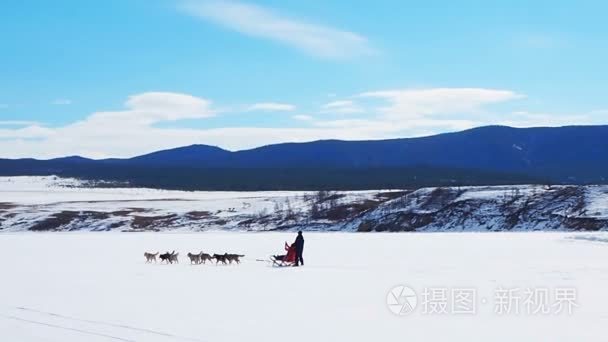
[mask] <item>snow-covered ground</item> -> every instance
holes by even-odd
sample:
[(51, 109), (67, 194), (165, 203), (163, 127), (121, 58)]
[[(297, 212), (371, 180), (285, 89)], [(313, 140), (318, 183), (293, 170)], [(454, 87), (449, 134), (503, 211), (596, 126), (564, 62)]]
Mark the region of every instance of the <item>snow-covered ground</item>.
[[(280, 252), (284, 241), (293, 241), (292, 233), (174, 233), (106, 234), (74, 233), (17, 233), (0, 235), (0, 340), (24, 342), (49, 341), (226, 341), (301, 342), (324, 341), (605, 341), (608, 318), (608, 233), (535, 233), (387, 234), (305, 233), (305, 267), (276, 269), (256, 260)], [(524, 304), (526, 288), (549, 291), (548, 305), (560, 302), (553, 295), (561, 289), (575, 296), (573, 314), (556, 314), (557, 306), (550, 307), (551, 313), (531, 313)], [(247, 255), (240, 266), (188, 265), (184, 253), (201, 250), (212, 252), (237, 252)], [(393, 314), (387, 304), (387, 296), (392, 288), (403, 283), (415, 291), (418, 302), (414, 312), (401, 316)], [(473, 289), (477, 295), (475, 313), (461, 314), (453, 312), (451, 294), (454, 289)], [(145, 264), (143, 252), (179, 250), (181, 258), (178, 265)], [(516, 315), (514, 307), (502, 314), (495, 313), (502, 290), (518, 288), (520, 313)], [(441, 291), (435, 291), (435, 309), (440, 309), (445, 301), (448, 313), (430, 313), (430, 302), (424, 302), (424, 289), (447, 289), (448, 301), (441, 300)]]

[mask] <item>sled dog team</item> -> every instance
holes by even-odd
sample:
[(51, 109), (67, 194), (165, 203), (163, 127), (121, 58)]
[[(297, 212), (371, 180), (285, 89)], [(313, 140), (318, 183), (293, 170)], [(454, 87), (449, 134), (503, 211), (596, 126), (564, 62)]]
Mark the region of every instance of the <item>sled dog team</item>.
[[(225, 254), (215, 254), (211, 255), (201, 251), (199, 254), (189, 253), (187, 255), (191, 264), (206, 264), (207, 260), (211, 263), (215, 258), (215, 265), (221, 263), (225, 265), (235, 263), (240, 265), (240, 258), (244, 257), (244, 255), (224, 253)], [(179, 263), (179, 259), (178, 258), (179, 254), (174, 251), (170, 253), (168, 252), (161, 254), (159, 252), (155, 253), (144, 252), (144, 256), (146, 259), (146, 263), (157, 262), (157, 256), (159, 257), (161, 262), (164, 262), (168, 264)]]
[[(272, 266), (294, 266), (296, 267), (304, 265), (303, 255), (304, 241), (302, 231), (298, 231), (297, 237), (291, 245), (286, 242), (284, 248), (287, 253), (283, 255), (272, 255), (268, 261), (272, 262)], [(191, 264), (206, 264), (207, 260), (211, 263), (214, 259), (217, 266), (220, 262), (224, 265), (232, 264), (234, 262), (240, 265), (240, 258), (245, 256), (244, 255), (224, 253), (225, 254), (207, 254), (201, 251), (199, 254), (191, 253), (187, 254)], [(168, 252), (162, 254), (145, 252), (146, 263), (157, 262), (157, 256), (159, 256), (161, 262), (164, 262), (168, 264), (179, 263), (178, 258), (179, 254), (174, 251), (170, 253)], [(260, 262), (265, 260), (256, 260)]]

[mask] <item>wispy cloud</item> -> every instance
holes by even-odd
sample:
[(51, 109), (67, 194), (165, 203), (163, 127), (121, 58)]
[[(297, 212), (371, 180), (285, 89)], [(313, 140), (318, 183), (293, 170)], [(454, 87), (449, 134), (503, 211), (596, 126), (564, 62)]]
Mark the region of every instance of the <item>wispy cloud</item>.
[(322, 113), (346, 114), (364, 113), (364, 109), (353, 101), (351, 100), (339, 100), (324, 104), (321, 108)]
[(300, 50), (314, 56), (332, 59), (341, 59), (376, 53), (370, 45), (367, 38), (359, 34), (288, 17), (271, 9), (256, 5), (233, 1), (223, 0), (184, 0), (179, 4), (182, 10), (192, 15), (246, 35), (272, 40)]
[(479, 111), (483, 106), (500, 103), (517, 99), (523, 98), (524, 96), (508, 90), (504, 90), (477, 88), (433, 88), (429, 89), (402, 89), (367, 92), (358, 95), (362, 98), (370, 98), (383, 99), (389, 104), (378, 109), (387, 117), (397, 119), (416, 119), (428, 117), (433, 115), (450, 113), (455, 114), (469, 114)]
[(313, 117), (309, 115), (294, 115), (292, 118), (296, 120), (303, 121), (312, 121), (313, 119)]
[(282, 103), (268, 102), (265, 102), (261, 103), (256, 103), (248, 107), (247, 111), (292, 111), (296, 109), (296, 106), (291, 104)]
[(56, 105), (68, 105), (72, 104), (72, 100), (63, 98), (59, 98), (52, 101), (51, 104)]
[(126, 130), (139, 129), (145, 129), (150, 126), (160, 122), (174, 121), (188, 119), (197, 119), (210, 117), (216, 114), (210, 107), (211, 102), (205, 99), (185, 94), (166, 92), (148, 92), (135, 95), (129, 97), (125, 104), (127, 109), (120, 111), (97, 112), (92, 114), (84, 120), (71, 125), (72, 128), (76, 127), (80, 130), (85, 131), (95, 131), (100, 132), (106, 129), (110, 131), (114, 130), (118, 132)]

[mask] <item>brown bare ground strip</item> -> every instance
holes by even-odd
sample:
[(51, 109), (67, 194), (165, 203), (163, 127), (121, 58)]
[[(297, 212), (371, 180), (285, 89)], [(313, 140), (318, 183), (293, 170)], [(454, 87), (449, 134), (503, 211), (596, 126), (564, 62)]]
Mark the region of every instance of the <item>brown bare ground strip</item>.
[(41, 221), (37, 222), (29, 228), (32, 231), (44, 231), (57, 230), (60, 226), (66, 225), (70, 223), (77, 218), (79, 214), (77, 212), (69, 211), (64, 211), (55, 214)]
[(61, 226), (67, 225), (76, 220), (87, 220), (85, 219), (103, 220), (109, 218), (109, 214), (105, 212), (87, 211), (61, 211), (63, 212), (56, 213), (45, 219), (41, 221), (37, 222), (28, 229), (34, 231), (43, 231), (58, 230)]
[(563, 222), (565, 226), (571, 229), (577, 230), (590, 231), (597, 231), (604, 228), (608, 225), (606, 220), (602, 220), (593, 218), (569, 217), (571, 218), (566, 218)]
[(345, 220), (349, 218), (355, 217), (369, 210), (377, 208), (381, 202), (377, 201), (370, 200), (366, 200), (359, 203), (353, 203), (342, 205), (336, 206), (329, 209), (321, 215), (322, 217), (332, 221), (341, 221)]
[(170, 224), (178, 218), (176, 214), (169, 214), (171, 215), (151, 216), (133, 216), (133, 220), (131, 223), (131, 227), (135, 229), (146, 229)]
[(16, 204), (4, 202), (0, 202), (0, 209), (4, 210), (16, 208), (17, 206)]
[(110, 212), (110, 214), (116, 216), (120, 216), (124, 217), (125, 216), (129, 216), (134, 213), (142, 213), (150, 211), (149, 209), (139, 208), (125, 208), (127, 209)]
[(188, 219), (195, 220), (200, 220), (211, 217), (211, 212), (207, 211), (192, 211), (185, 214)]

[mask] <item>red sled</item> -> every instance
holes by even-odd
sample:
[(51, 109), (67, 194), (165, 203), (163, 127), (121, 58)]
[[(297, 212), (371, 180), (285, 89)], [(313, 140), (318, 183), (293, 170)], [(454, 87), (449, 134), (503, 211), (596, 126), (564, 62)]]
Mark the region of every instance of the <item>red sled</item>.
[(274, 255), (270, 257), (273, 266), (281, 267), (290, 266), (294, 266), (296, 261), (296, 252), (294, 244), (290, 246), (286, 241), (284, 247), (287, 254), (283, 255)]

